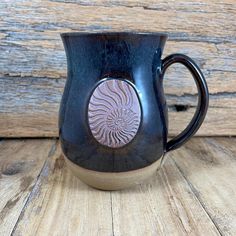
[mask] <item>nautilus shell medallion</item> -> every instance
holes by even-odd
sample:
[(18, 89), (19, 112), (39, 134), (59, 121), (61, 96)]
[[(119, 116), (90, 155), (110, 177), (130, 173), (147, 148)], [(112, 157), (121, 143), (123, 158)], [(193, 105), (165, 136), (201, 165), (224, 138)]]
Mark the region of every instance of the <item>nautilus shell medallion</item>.
[(123, 146), (127, 144), (134, 138), (138, 131), (141, 119), (141, 109), (138, 97), (133, 87), (127, 82), (123, 80), (115, 79), (108, 79), (99, 84), (95, 89), (91, 95), (88, 107), (88, 120), (89, 126), (93, 136), (101, 144), (113, 148), (118, 148)]

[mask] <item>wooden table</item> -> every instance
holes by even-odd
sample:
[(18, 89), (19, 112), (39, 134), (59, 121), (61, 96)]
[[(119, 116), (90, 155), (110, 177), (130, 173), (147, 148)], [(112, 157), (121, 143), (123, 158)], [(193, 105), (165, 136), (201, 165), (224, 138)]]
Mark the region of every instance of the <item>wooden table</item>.
[(236, 138), (194, 138), (182, 148), (169, 154), (163, 167), (157, 174), (144, 183), (129, 189), (113, 192), (96, 190), (89, 187), (72, 175), (65, 166), (58, 141), (54, 139), (29, 139), (1, 140), (0, 145), (0, 236), (13, 235), (99, 235), (105, 236), (110, 235), (220, 235), (236, 235)]

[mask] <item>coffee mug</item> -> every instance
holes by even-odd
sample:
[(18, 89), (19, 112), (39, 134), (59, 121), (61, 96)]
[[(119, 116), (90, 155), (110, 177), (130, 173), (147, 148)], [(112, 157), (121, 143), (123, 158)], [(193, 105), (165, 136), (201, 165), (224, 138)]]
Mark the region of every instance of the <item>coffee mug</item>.
[[(98, 189), (111, 190), (121, 189), (139, 183), (153, 174), (163, 162), (163, 158), (166, 153), (180, 147), (194, 135), (201, 125), (207, 112), (209, 96), (206, 82), (202, 73), (193, 60), (182, 54), (172, 54), (162, 60), (161, 58), (165, 43), (168, 35), (161, 33), (108, 32), (98, 33), (72, 32), (61, 34), (67, 58), (67, 79), (61, 102), (59, 116), (59, 134), (62, 150), (69, 168), (84, 182)], [(168, 120), (167, 107), (163, 89), (163, 79), (166, 69), (174, 63), (181, 63), (190, 71), (197, 85), (199, 98), (196, 111), (189, 125), (177, 136), (169, 141), (167, 140), (168, 130)]]

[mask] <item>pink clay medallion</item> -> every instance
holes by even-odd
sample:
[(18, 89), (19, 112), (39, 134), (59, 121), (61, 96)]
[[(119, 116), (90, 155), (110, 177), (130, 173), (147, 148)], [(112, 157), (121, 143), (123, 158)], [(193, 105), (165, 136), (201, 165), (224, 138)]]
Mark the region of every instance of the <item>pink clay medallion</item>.
[(139, 101), (136, 93), (133, 87), (127, 82), (122, 80), (116, 79), (110, 79), (105, 81), (98, 85), (92, 94), (89, 102), (88, 109), (88, 119), (90, 128), (92, 133), (94, 137), (100, 144), (113, 148), (118, 148), (123, 146), (129, 143), (135, 136), (138, 130), (140, 124), (141, 116), (141, 110)]

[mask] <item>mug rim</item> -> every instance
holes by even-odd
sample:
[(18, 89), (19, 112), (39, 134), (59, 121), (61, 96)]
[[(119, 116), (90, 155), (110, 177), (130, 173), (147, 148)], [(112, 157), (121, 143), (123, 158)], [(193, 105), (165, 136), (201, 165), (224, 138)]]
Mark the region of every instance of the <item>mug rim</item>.
[(61, 33), (60, 34), (61, 37), (70, 36), (86, 36), (84, 37), (93, 36), (111, 36), (115, 35), (122, 36), (156, 36), (168, 38), (168, 34), (167, 33), (150, 31), (102, 31), (98, 32), (80, 31), (73, 31), (69, 32), (65, 32)]

